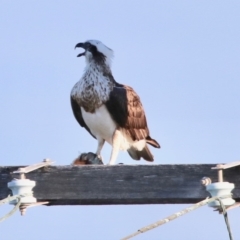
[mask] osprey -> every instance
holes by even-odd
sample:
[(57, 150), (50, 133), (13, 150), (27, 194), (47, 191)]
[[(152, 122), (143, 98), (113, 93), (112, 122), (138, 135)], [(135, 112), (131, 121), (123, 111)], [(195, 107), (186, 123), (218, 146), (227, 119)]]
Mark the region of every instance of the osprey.
[(133, 159), (138, 160), (142, 158), (148, 161), (153, 161), (153, 157), (147, 145), (149, 144), (156, 148), (160, 148), (158, 142), (150, 137), (144, 110), (139, 97), (131, 87), (116, 82), (111, 71), (111, 61), (113, 57), (113, 51), (98, 40), (90, 40), (83, 43), (78, 43), (74, 48), (83, 48), (85, 51), (76, 57), (85, 56), (86, 62), (86, 67), (82, 77), (74, 86), (71, 92), (71, 104), (74, 115), (79, 124), (87, 130), (98, 142), (96, 153), (99, 157), (105, 141), (112, 145), (112, 149), (109, 164), (114, 164), (119, 150), (127, 150), (129, 154)]

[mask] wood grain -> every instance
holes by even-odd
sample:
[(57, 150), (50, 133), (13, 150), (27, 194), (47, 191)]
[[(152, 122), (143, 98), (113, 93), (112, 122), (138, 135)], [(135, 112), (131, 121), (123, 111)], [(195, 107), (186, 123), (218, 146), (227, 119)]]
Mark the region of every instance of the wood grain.
[[(27, 178), (36, 181), (36, 186), (34, 189), (34, 196), (40, 201), (49, 201), (51, 205), (96, 205), (119, 204), (161, 204), (194, 203), (204, 199), (208, 196), (204, 186), (201, 185), (200, 181), (204, 176), (212, 178), (213, 182), (217, 181), (217, 171), (210, 169), (217, 164), (208, 164), (190, 165), (187, 164), (183, 165), (125, 165), (103, 166), (99, 165), (83, 166), (51, 166), (43, 168), (27, 174)], [(17, 175), (10, 174), (20, 166), (15, 167), (0, 167), (0, 199), (4, 198), (11, 192), (7, 187), (7, 182)], [(224, 170), (224, 181), (235, 183), (234, 197), (238, 202), (240, 199), (240, 178), (238, 177), (240, 173), (240, 167), (233, 168)]]

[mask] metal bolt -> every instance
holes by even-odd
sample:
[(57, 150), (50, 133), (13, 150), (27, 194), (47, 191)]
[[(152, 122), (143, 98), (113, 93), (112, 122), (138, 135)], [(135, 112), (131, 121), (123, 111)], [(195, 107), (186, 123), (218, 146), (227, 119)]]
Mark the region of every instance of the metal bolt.
[[(218, 182), (223, 182), (223, 169), (218, 169)], [(217, 165), (217, 167), (221, 167), (223, 165)]]
[(28, 205), (29, 204), (21, 204), (19, 207), (19, 209), (22, 217), (23, 216), (24, 216), (26, 212)]
[(24, 172), (24, 168), (20, 168), (17, 170), (21, 172), (22, 170), (22, 173), (20, 173), (20, 179), (26, 179)]
[(211, 179), (208, 177), (203, 177), (201, 180), (201, 184), (205, 186), (206, 186), (212, 183)]

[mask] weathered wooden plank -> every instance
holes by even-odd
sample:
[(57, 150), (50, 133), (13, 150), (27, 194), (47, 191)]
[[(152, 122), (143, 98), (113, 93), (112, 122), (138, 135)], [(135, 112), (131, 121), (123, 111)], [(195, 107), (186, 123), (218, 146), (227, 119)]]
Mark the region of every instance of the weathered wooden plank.
[[(206, 198), (209, 194), (205, 191), (205, 187), (201, 185), (200, 180), (205, 176), (210, 177), (214, 182), (217, 181), (217, 171), (210, 168), (217, 164), (186, 165), (126, 165), (104, 166), (99, 165), (91, 166), (52, 166), (43, 168), (27, 174), (27, 178), (34, 180), (38, 183), (34, 189), (34, 194), (38, 201), (49, 201), (51, 205), (91, 205), (114, 204), (139, 204), (180, 203), (194, 203)], [(0, 167), (0, 199), (4, 198), (11, 192), (7, 187), (7, 182), (11, 181), (12, 177), (11, 173), (19, 167)], [(238, 177), (240, 172), (240, 167), (233, 168), (224, 170), (224, 180), (235, 183), (234, 197), (238, 202), (240, 199), (240, 178)]]

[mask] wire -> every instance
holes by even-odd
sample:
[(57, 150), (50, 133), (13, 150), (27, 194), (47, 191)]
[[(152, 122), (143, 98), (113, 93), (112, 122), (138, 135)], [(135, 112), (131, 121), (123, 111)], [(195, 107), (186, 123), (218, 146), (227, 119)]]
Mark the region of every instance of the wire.
[(225, 207), (222, 202), (221, 199), (231, 197), (231, 195), (224, 195), (226, 196), (208, 198), (193, 205), (180, 211), (169, 216), (163, 219), (152, 224), (147, 226), (140, 229), (136, 232), (121, 239), (122, 240), (127, 240), (140, 234), (153, 229), (171, 221), (192, 211), (209, 203), (214, 201), (219, 200), (221, 207), (223, 206), (223, 211), (225, 211), (224, 215), (227, 226), (229, 232), (230, 240), (233, 240), (231, 234), (230, 227), (226, 213), (226, 211)]
[(17, 203), (13, 209), (8, 213), (2, 217), (0, 218), (0, 222), (2, 222), (14, 214), (18, 209), (21, 203), (21, 198), (27, 196), (29, 196), (29, 192), (28, 194), (23, 194), (11, 196), (11, 197), (9, 196), (6, 198), (0, 201), (0, 205), (2, 205), (8, 203), (12, 201), (17, 200)]
[(216, 199), (220, 202), (220, 206), (221, 206), (224, 217), (224, 218), (227, 228), (229, 235), (230, 240), (233, 240), (233, 237), (231, 232), (230, 225), (228, 218), (227, 212), (225, 206), (220, 198)]

